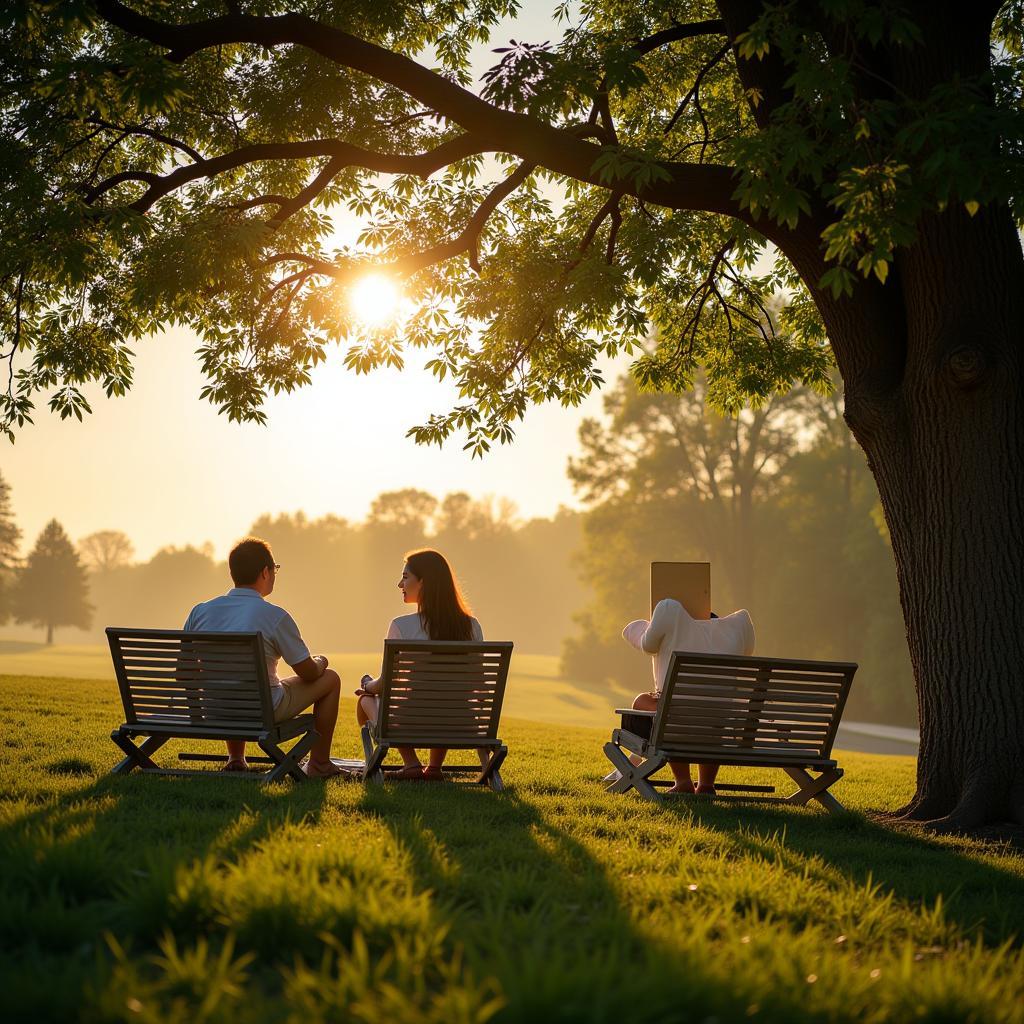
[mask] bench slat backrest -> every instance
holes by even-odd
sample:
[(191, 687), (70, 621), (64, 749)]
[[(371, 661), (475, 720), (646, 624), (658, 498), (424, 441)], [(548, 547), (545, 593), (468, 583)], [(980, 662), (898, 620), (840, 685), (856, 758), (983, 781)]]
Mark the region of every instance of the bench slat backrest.
[(106, 632), (124, 708), (126, 724), (179, 724), (185, 733), (192, 729), (273, 729), (273, 714), (264, 646), (260, 633), (193, 632), (107, 628)]
[(828, 759), (856, 668), (856, 664), (693, 653), (674, 651), (652, 729), (651, 744), (671, 757), (718, 751), (735, 756), (755, 756), (788, 761)]
[(422, 641), (386, 640), (380, 695), (379, 737), (393, 744), (423, 745), (424, 739), (442, 745), (470, 744), (475, 740), (497, 740), (497, 732), (513, 645), (509, 642)]

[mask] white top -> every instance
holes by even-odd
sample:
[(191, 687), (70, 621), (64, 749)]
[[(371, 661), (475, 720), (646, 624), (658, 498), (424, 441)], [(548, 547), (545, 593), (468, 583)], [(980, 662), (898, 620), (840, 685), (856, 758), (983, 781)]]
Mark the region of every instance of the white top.
[(232, 588), (227, 594), (196, 605), (189, 614), (183, 627), (187, 631), (238, 632), (258, 632), (262, 634), (273, 705), (277, 706), (284, 696), (277, 672), (278, 661), (282, 658), (291, 666), (310, 658), (310, 652), (302, 639), (295, 621), (287, 611), (266, 601), (257, 591), (247, 587)]
[(651, 621), (637, 620), (629, 623), (623, 630), (622, 636), (637, 649), (653, 655), (653, 672), (656, 692), (660, 693), (666, 679), (674, 650), (701, 653), (749, 655), (753, 653), (755, 639), (753, 625), (747, 610), (739, 610), (720, 618), (701, 620), (692, 618), (679, 601), (665, 598), (656, 605)]
[[(417, 612), (397, 617), (391, 621), (385, 639), (394, 640), (408, 640), (412, 641), (421, 640), (427, 641), (432, 639), (425, 631), (421, 615)], [(472, 640), (474, 642), (483, 642), (482, 628), (476, 618), (471, 618)]]
[[(390, 640), (428, 641), (432, 639), (426, 632), (421, 618), (418, 612), (397, 617), (390, 622), (385, 639)], [(472, 642), (482, 642), (484, 638), (482, 629), (476, 617), (471, 618)], [(379, 683), (383, 673), (383, 661), (379, 676), (362, 685), (375, 685)]]

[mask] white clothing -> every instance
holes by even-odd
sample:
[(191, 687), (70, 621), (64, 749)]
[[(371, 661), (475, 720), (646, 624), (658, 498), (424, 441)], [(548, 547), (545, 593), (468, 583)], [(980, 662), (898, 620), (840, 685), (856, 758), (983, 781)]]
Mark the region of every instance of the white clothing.
[[(390, 640), (428, 641), (432, 639), (426, 631), (419, 613), (416, 612), (397, 617), (390, 622), (385, 639)], [(471, 642), (482, 642), (484, 638), (482, 628), (474, 616), (471, 620)], [(379, 683), (383, 673), (383, 661), (381, 671), (377, 678), (365, 682), (361, 685), (375, 685)]]
[(277, 672), (278, 661), (282, 658), (291, 666), (308, 659), (311, 653), (302, 639), (295, 621), (287, 611), (266, 601), (257, 591), (247, 587), (232, 588), (227, 594), (196, 605), (189, 614), (183, 627), (187, 631), (236, 632), (258, 632), (262, 635), (273, 704), (276, 709), (284, 695)]
[(749, 655), (753, 653), (755, 639), (753, 625), (747, 610), (739, 610), (720, 618), (701, 620), (692, 618), (679, 601), (665, 598), (656, 605), (651, 620), (634, 620), (623, 629), (622, 636), (635, 648), (652, 655), (655, 692), (659, 694), (667, 677), (673, 652), (681, 652)]
[[(389, 624), (386, 639), (393, 640), (428, 640), (432, 639), (425, 631), (422, 619), (418, 611), (410, 614), (397, 617)], [(472, 640), (474, 642), (483, 642), (482, 628), (476, 618), (471, 618)]]

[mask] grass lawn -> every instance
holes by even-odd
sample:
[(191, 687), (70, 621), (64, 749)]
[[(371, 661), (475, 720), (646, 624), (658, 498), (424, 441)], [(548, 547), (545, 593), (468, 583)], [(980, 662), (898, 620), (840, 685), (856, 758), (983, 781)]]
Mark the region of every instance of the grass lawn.
[[(907, 758), (844, 754), (847, 777), (833, 790), (852, 810), (836, 818), (813, 809), (684, 801), (658, 806), (602, 793), (604, 730), (556, 727), (507, 717), (501, 731), (510, 748), (502, 795), (460, 784), (393, 784), (369, 790), (350, 783), (260, 786), (245, 779), (169, 779), (107, 776), (118, 753), (107, 737), (122, 715), (111, 682), (2, 677), (0, 707), (5, 725), (0, 770), (0, 1003), (5, 1021), (270, 1022), (680, 1021), (993, 1021), (1024, 1021), (1024, 857), (992, 845), (891, 833), (862, 812), (897, 807), (913, 790), (913, 761)], [(354, 756), (359, 745), (347, 700), (335, 753)], [(786, 785), (781, 773), (747, 773), (758, 781)]]

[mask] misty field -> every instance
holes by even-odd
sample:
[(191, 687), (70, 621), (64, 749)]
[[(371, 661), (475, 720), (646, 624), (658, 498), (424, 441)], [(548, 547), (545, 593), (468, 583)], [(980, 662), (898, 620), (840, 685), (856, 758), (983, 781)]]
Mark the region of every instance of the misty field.
[[(813, 809), (679, 801), (657, 807), (601, 791), (603, 729), (568, 729), (507, 718), (501, 731), (510, 748), (502, 795), (462, 784), (391, 784), (375, 789), (339, 782), (263, 788), (248, 779), (170, 779), (108, 776), (117, 753), (107, 736), (122, 714), (112, 682), (0, 677), (4, 734), (0, 792), (0, 982), (6, 1019), (160, 1022), (249, 1022), (704, 1021), (1024, 1021), (1024, 856), (990, 844), (894, 834), (864, 812), (895, 807), (912, 792), (913, 762), (908, 758), (843, 755), (847, 776), (835, 790), (851, 812), (835, 818)], [(347, 700), (335, 752), (351, 756), (358, 746)], [(751, 773), (758, 782), (786, 783), (771, 773)]]

